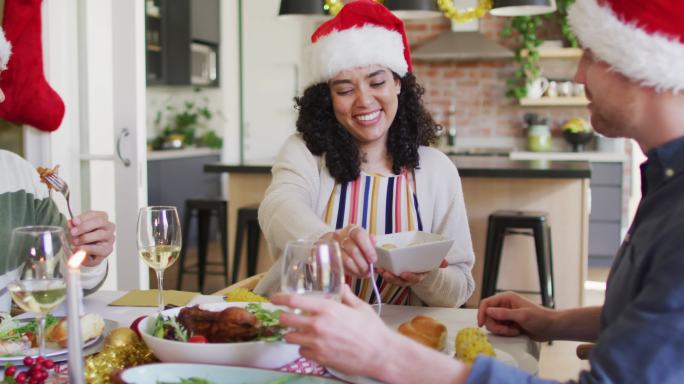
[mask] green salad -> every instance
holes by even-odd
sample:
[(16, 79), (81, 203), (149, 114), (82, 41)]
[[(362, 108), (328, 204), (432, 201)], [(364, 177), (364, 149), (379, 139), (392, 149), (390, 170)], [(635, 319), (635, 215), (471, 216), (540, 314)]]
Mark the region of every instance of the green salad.
[[(20, 339), (27, 333), (37, 334), (39, 325), (36, 319), (27, 322), (15, 320), (10, 315), (5, 315), (0, 321), (0, 341), (16, 341)], [(45, 319), (45, 329), (47, 329), (59, 320), (53, 316), (48, 314)]]

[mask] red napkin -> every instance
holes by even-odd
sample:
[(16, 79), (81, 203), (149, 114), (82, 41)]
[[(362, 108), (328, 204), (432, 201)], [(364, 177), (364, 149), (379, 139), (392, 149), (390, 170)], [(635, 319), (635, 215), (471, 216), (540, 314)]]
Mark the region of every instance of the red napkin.
[(327, 372), (325, 368), (321, 365), (313, 361), (311, 361), (301, 356), (299, 359), (280, 368), (279, 371), (291, 373), (305, 374), (309, 375), (322, 376)]

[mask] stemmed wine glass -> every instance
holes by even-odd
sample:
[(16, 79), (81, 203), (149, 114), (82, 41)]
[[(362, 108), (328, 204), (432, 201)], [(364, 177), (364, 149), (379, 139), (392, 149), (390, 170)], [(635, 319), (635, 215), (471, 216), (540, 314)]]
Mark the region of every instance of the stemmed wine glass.
[(295, 240), (287, 243), (284, 251), (281, 278), (281, 291), (310, 296), (316, 296), (340, 301), (342, 287), (344, 283), (344, 274), (340, 246), (335, 240), (319, 240), (315, 241)]
[(151, 206), (149, 207), (142, 207), (139, 212), (137, 228), (137, 242), (139, 252), (142, 259), (149, 267), (155, 270), (158, 284), (158, 311), (160, 312), (164, 309), (163, 288), (163, 272), (176, 261), (180, 253), (181, 247), (181, 228), (176, 208), (169, 206)]
[(5, 270), (8, 276), (8, 289), (13, 300), (22, 309), (35, 315), (38, 322), (39, 355), (45, 355), (45, 316), (64, 300), (66, 293), (66, 286), (60, 268), (60, 263), (65, 263), (71, 254), (63, 229), (57, 226), (30, 226), (13, 229), (11, 238), (10, 251), (5, 261)]

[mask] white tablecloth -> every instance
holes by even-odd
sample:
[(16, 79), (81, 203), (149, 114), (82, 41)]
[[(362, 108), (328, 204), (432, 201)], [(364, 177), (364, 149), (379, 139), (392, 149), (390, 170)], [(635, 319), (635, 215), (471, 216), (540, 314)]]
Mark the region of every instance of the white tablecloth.
[[(395, 328), (400, 324), (420, 314), (432, 317), (442, 322), (447, 326), (449, 337), (454, 337), (460, 328), (477, 325), (476, 317), (477, 311), (473, 309), (465, 309), (383, 305), (382, 310), (382, 318), (388, 326)], [(84, 308), (86, 313), (98, 313), (104, 318), (118, 322), (120, 326), (128, 327), (137, 317), (155, 313), (157, 307), (129, 307), (109, 306), (108, 304), (127, 293), (120, 291), (99, 291), (84, 298)], [(524, 369), (536, 371), (540, 350), (540, 344), (526, 337), (501, 337), (493, 335), (488, 335), (495, 348), (506, 352), (515, 358)], [(200, 295), (191, 301), (189, 305), (223, 301), (222, 297), (218, 296)], [(62, 305), (53, 312), (55, 316), (65, 316), (65, 307)]]

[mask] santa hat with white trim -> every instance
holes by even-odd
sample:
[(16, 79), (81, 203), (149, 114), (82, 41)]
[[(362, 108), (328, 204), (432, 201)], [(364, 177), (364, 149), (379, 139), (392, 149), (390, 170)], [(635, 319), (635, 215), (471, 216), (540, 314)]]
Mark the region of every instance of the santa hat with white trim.
[(569, 12), (569, 21), (574, 32), (584, 47), (590, 49), (598, 58), (612, 66), (615, 70), (645, 86), (653, 87), (657, 90), (677, 92), (684, 90), (684, 0), (577, 0)]
[(412, 70), (410, 53), (403, 22), (389, 11), (385, 6), (373, 0), (356, 0), (346, 4), (335, 17), (321, 25), (312, 35), (311, 60), (312, 76), (315, 82), (327, 81), (342, 70), (371, 65), (384, 65), (401, 77)]
[(11, 55), (11, 45), (5, 36), (4, 31), (1, 27), (0, 30), (0, 71), (6, 69), (9, 59)]

